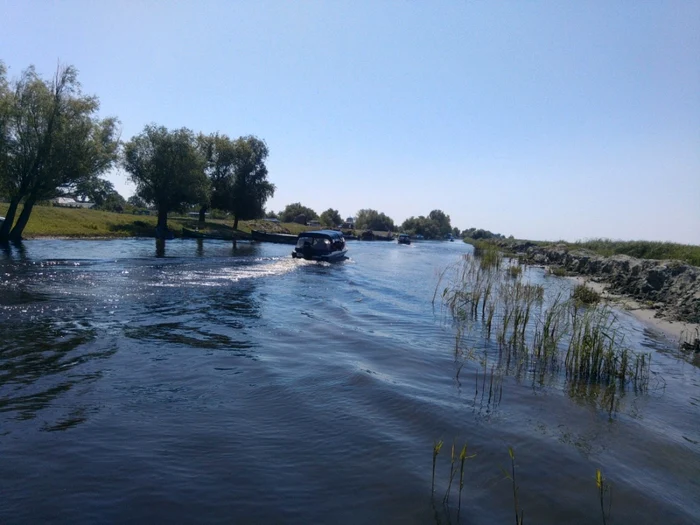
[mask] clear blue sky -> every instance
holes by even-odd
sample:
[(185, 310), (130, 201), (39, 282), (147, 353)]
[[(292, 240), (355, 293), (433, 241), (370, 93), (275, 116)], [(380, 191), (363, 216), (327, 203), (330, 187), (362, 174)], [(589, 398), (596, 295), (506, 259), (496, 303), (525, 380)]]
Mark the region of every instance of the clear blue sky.
[[(103, 114), (121, 118), (123, 139), (129, 139), (149, 122), (235, 136), (253, 134), (265, 139), (270, 149), (269, 174), (278, 191), (267, 207), (277, 211), (295, 200), (320, 211), (332, 206), (348, 217), (362, 207), (380, 209), (398, 221), (440, 207), (458, 228), (479, 227), (524, 238), (572, 240), (591, 237), (634, 238), (700, 243), (700, 1), (624, 1), (536, 2), (436, 1), (154, 1), (34, 1), (0, 0), (0, 55), (14, 76), (31, 63), (48, 76), (59, 61), (77, 66), (85, 92), (99, 95)], [(109, 175), (124, 197), (134, 193), (124, 174)]]

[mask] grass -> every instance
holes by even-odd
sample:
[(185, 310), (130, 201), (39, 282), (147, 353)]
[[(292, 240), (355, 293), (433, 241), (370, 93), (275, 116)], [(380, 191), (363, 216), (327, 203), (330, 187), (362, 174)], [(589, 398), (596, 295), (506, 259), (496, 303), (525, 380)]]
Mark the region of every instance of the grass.
[(700, 266), (700, 246), (666, 242), (642, 241), (616, 241), (608, 239), (594, 239), (573, 243), (567, 243), (569, 247), (586, 249), (603, 256), (609, 256), (621, 254), (644, 259), (664, 260), (665, 259), (680, 260), (696, 266)]
[(572, 250), (587, 250), (600, 256), (626, 255), (642, 259), (663, 260), (678, 260), (696, 266), (700, 266), (700, 246), (687, 244), (652, 241), (623, 241), (607, 239), (592, 239), (574, 242), (558, 241), (554, 242), (544, 241), (533, 241), (506, 239), (475, 240), (466, 238), (464, 242), (474, 245), (475, 249), (479, 245), (483, 250), (489, 244), (496, 247), (506, 254), (514, 252), (516, 246), (527, 242), (541, 247), (554, 246), (562, 246)]
[[(88, 238), (103, 237), (153, 237), (157, 218), (151, 215), (136, 215), (77, 208), (68, 208), (48, 206), (35, 206), (24, 233), (24, 238), (55, 237)], [(196, 218), (173, 215), (168, 218), (168, 225), (175, 235), (179, 236), (183, 227), (190, 229), (198, 228), (199, 232), (233, 238), (232, 219), (208, 219), (201, 228)], [(252, 221), (239, 221), (237, 236), (249, 234), (252, 229), (280, 233), (297, 234), (310, 228), (296, 223), (282, 224), (259, 220)], [(0, 202), (0, 216), (5, 216), (8, 206)]]
[(590, 288), (584, 284), (579, 284), (581, 285), (576, 285), (572, 293), (572, 297), (577, 303), (585, 305), (591, 305), (596, 304), (600, 302), (601, 298), (600, 294), (591, 288)]
[(549, 267), (547, 273), (558, 277), (563, 277), (567, 276), (567, 272), (565, 268), (558, 266), (556, 267)]

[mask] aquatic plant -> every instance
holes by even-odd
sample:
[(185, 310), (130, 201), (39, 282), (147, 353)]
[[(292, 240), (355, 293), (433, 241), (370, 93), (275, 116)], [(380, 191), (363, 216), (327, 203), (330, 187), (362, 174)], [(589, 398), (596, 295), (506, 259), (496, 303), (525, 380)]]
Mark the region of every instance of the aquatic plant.
[(458, 522), (461, 508), (462, 493), (464, 486), (464, 471), (465, 461), (472, 458), (476, 457), (477, 454), (467, 455), (467, 443), (465, 443), (460, 453), (459, 459), (460, 461), (460, 472), (458, 506)]
[(511, 461), (511, 469), (510, 473), (503, 469), (502, 469), (505, 474), (507, 479), (511, 481), (513, 497), (515, 520), (516, 525), (523, 525), (524, 521), (524, 510), (520, 508), (518, 497), (519, 488), (516, 479), (516, 473), (515, 454), (512, 447), (508, 447), (508, 450)]
[(550, 266), (547, 271), (547, 274), (556, 276), (560, 277), (564, 277), (568, 274), (565, 268), (558, 266), (554, 267)]
[[(511, 374), (520, 380), (524, 374), (529, 374), (543, 386), (547, 376), (555, 376), (562, 370), (571, 396), (584, 391), (586, 398), (597, 395), (602, 407), (612, 414), (621, 399), (617, 393), (632, 385), (637, 393), (646, 391), (650, 373), (650, 354), (632, 352), (626, 345), (615, 314), (607, 305), (597, 303), (590, 297), (599, 297), (596, 292), (584, 286), (578, 287), (572, 297), (562, 293), (545, 301), (544, 288), (527, 280), (529, 275), (523, 271), (514, 277), (508, 267), (483, 266), (477, 256), (467, 255), (441, 276), (442, 306), (456, 329), (455, 354), (470, 359), (474, 357), (472, 350), (462, 351), (464, 343), (473, 340), (468, 336), (476, 331), (489, 340), (495, 331), (498, 353), (492, 377)], [(483, 356), (482, 401), (486, 393), (487, 365), (489, 355)], [(494, 389), (489, 384), (489, 404)]]
[(576, 301), (581, 304), (589, 305), (594, 304), (600, 302), (601, 297), (599, 293), (584, 284), (580, 284), (575, 287), (572, 293), (572, 298)]
[(605, 500), (607, 494), (608, 496), (608, 506), (607, 517), (609, 517), (612, 503), (611, 491), (611, 487), (608, 481), (604, 478), (600, 469), (596, 469), (596, 483), (598, 491), (602, 520), (603, 525), (607, 523), (605, 507)]
[(437, 439), (434, 443), (433, 447), (432, 470), (432, 479), (431, 494), (434, 494), (435, 480), (435, 474), (436, 460), (438, 456), (443, 445), (443, 441), (441, 440), (437, 441)]
[(520, 264), (515, 264), (508, 267), (507, 272), (510, 277), (515, 278), (522, 276), (523, 268)]

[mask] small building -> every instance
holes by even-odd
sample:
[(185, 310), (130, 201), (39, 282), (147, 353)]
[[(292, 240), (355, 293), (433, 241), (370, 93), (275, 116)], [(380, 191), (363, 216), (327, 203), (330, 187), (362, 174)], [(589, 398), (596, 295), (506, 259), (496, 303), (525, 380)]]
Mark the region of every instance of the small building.
[(349, 217), (341, 224), (341, 229), (347, 229), (351, 230), (355, 229), (355, 221), (353, 217)]
[(311, 220), (307, 222), (308, 227), (309, 226), (317, 227), (321, 226), (321, 223), (317, 220)]

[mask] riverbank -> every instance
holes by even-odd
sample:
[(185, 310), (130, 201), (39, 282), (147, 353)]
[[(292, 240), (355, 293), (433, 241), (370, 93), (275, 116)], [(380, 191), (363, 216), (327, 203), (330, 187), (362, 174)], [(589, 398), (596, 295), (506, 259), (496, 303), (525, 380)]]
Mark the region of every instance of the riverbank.
[[(113, 238), (136, 237), (154, 237), (157, 218), (152, 215), (140, 215), (76, 208), (68, 208), (49, 206), (35, 206), (23, 235), (25, 239), (42, 238)], [(192, 230), (197, 229), (202, 233), (226, 239), (247, 239), (253, 229), (279, 233), (289, 233), (296, 234), (309, 228), (295, 223), (283, 224), (262, 220), (240, 221), (237, 230), (232, 229), (232, 219), (207, 219), (204, 225), (200, 225), (197, 218), (172, 215), (168, 219), (168, 226), (176, 238), (182, 236), (183, 228)], [(8, 205), (0, 202), (0, 217), (5, 215)]]
[[(540, 243), (506, 240), (495, 240), (489, 242), (505, 252), (519, 256), (524, 262), (549, 267), (553, 273), (573, 278), (592, 287), (604, 297), (617, 303), (636, 317), (676, 340), (692, 345), (697, 341), (700, 330), (700, 268), (682, 261), (645, 259), (624, 255), (603, 256), (576, 245), (564, 244), (548, 245)], [(694, 246), (683, 252), (692, 255)]]

